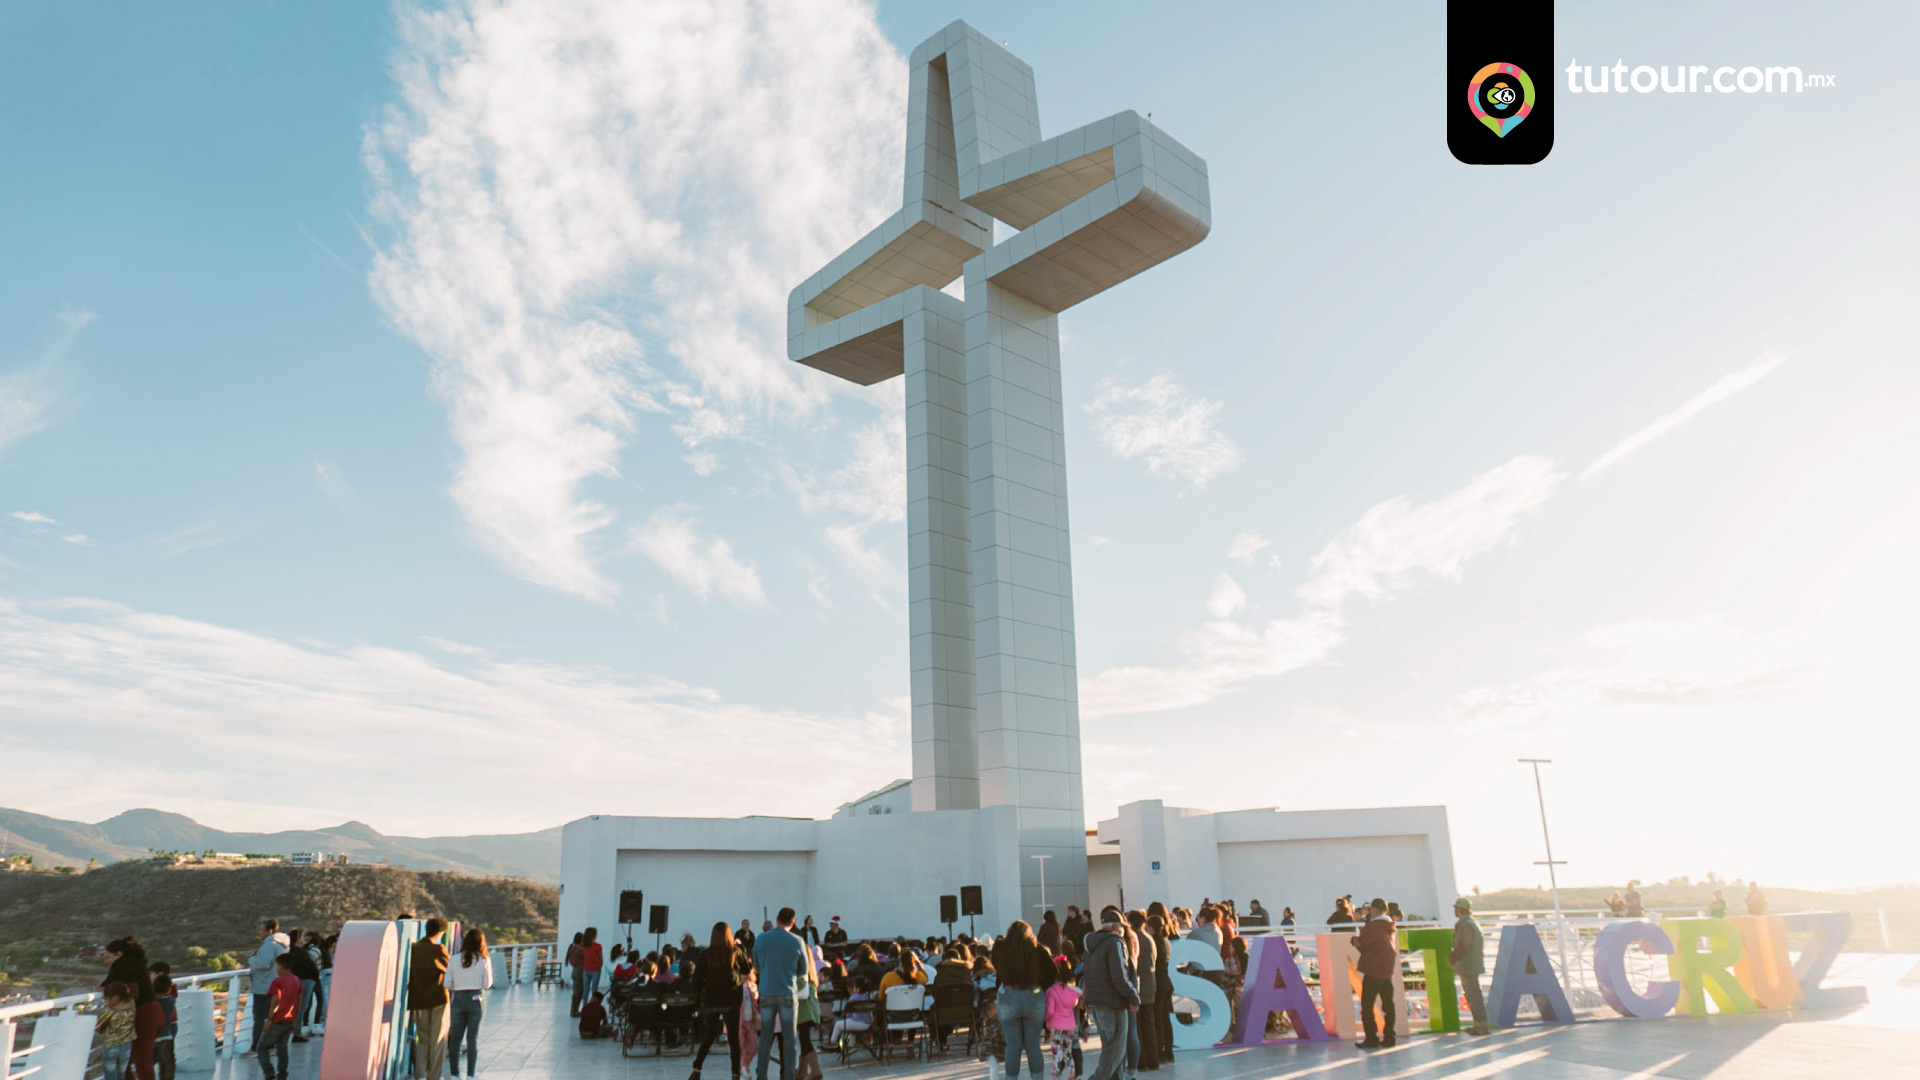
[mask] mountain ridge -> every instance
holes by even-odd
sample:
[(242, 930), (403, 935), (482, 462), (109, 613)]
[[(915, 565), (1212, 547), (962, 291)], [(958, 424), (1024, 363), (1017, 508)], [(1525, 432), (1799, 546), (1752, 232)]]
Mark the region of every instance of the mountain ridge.
[(356, 819), (326, 828), (269, 832), (231, 832), (202, 825), (186, 815), (147, 807), (130, 808), (95, 824), (68, 820), (0, 806), (0, 854), (32, 854), (37, 865), (85, 867), (90, 861), (106, 864), (147, 857), (152, 850), (204, 851), (213, 850), (286, 856), (299, 851), (344, 852), (353, 863), (386, 863), (414, 870), (460, 872), (477, 875), (521, 877), (548, 885), (559, 881), (560, 827), (520, 834), (481, 834), (435, 837), (387, 836)]

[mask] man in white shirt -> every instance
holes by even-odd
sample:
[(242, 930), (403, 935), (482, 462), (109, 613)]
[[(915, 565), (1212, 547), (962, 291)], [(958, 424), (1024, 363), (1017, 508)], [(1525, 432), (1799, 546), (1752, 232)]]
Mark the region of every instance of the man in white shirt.
[(277, 976), (276, 960), (288, 950), (288, 936), (278, 932), (277, 920), (268, 917), (261, 924), (263, 939), (249, 959), (249, 969), (253, 1016), (251, 1045), (258, 1046), (264, 1031), (271, 1006), (272, 984)]

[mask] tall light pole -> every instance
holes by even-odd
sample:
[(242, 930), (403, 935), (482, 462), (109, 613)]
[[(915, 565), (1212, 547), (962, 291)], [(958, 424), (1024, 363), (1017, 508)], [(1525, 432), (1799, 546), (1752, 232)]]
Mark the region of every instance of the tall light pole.
[(1044, 912), (1046, 908), (1045, 891), (1045, 869), (1046, 861), (1052, 856), (1043, 854), (1029, 856), (1039, 862), (1039, 879), (1040, 901), (1037, 907)]
[(1558, 892), (1556, 867), (1566, 863), (1554, 859), (1551, 846), (1539, 769), (1541, 764), (1551, 764), (1551, 759), (1518, 759), (1520, 763), (1528, 763), (1532, 767), (1547, 859), (1543, 861), (1535, 861), (1535, 865), (1545, 865), (1549, 870), (1551, 893), (1556, 925), (1555, 932), (1557, 949), (1560, 961), (1561, 979), (1567, 978), (1567, 965), (1565, 943), (1565, 921), (1562, 911)]

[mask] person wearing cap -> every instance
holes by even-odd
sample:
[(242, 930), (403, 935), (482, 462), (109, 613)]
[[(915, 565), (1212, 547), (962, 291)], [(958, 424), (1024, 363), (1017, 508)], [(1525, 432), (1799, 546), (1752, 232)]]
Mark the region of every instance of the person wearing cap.
[(1133, 967), (1125, 942), (1122, 917), (1117, 907), (1109, 905), (1100, 912), (1098, 929), (1089, 934), (1086, 943), (1086, 955), (1081, 980), (1082, 999), (1101, 1037), (1101, 1054), (1088, 1080), (1116, 1080), (1124, 1070), (1130, 1040), (1129, 1034), (1141, 1000)]
[(822, 943), (828, 956), (838, 958), (843, 955), (845, 947), (849, 940), (847, 932), (844, 928), (840, 916), (836, 915), (831, 917), (830, 924), (822, 939)]
[(1484, 941), (1482, 933), (1471, 916), (1471, 902), (1467, 897), (1461, 897), (1455, 901), (1454, 910), (1457, 917), (1449, 959), (1469, 1006), (1473, 1021), (1468, 1033), (1478, 1036), (1491, 1034), (1485, 1018), (1485, 1005), (1480, 986), (1480, 977), (1484, 972)]

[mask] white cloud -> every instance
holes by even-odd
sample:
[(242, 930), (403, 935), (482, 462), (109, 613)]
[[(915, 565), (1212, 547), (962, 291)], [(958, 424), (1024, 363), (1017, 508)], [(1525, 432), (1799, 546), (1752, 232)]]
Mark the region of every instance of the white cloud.
[(683, 460), (691, 467), (697, 476), (706, 477), (724, 468), (717, 455), (709, 451), (696, 451), (683, 456)]
[(1246, 605), (1246, 593), (1230, 575), (1222, 573), (1216, 577), (1207, 606), (1210, 615), (1216, 619), (1226, 619), (1240, 612)]
[(1237, 535), (1228, 548), (1227, 556), (1248, 566), (1253, 566), (1261, 551), (1272, 545), (1273, 541), (1256, 531), (1246, 531)]
[(1236, 466), (1241, 460), (1240, 450), (1216, 427), (1222, 404), (1189, 395), (1171, 373), (1162, 373), (1131, 387), (1109, 378), (1097, 384), (1095, 397), (1085, 410), (1093, 416), (1096, 435), (1109, 450), (1124, 459), (1142, 458), (1153, 475), (1185, 480), (1202, 489), (1208, 481)]
[(316, 480), (325, 493), (343, 508), (363, 512), (366, 508), (337, 467), (329, 463), (315, 461), (313, 465)]
[(704, 600), (716, 591), (744, 604), (763, 604), (766, 600), (756, 566), (737, 558), (729, 541), (721, 537), (700, 535), (696, 521), (688, 517), (682, 507), (669, 507), (656, 511), (647, 522), (630, 530), (632, 547), (649, 557), (677, 582)]
[(899, 379), (875, 388), (874, 397), (880, 414), (854, 434), (853, 447), (844, 464), (824, 478), (801, 472), (784, 461), (774, 463), (777, 472), (808, 514), (838, 512), (840, 519), (824, 527), (822, 533), (827, 548), (865, 580), (869, 587), (891, 589), (901, 585), (897, 566), (892, 565), (870, 537), (875, 529), (903, 521), (907, 499), (904, 408), (904, 386)]
[(95, 546), (94, 543), (87, 535), (77, 533), (61, 536), (62, 541), (73, 545), (90, 547)]
[(13, 518), (29, 524), (38, 525), (52, 525), (57, 523), (55, 519), (36, 511), (17, 511), (10, 514)]
[[(738, 813), (737, 791), (694, 770), (657, 769), (659, 761), (725, 760), (736, 775), (772, 778), (755, 784), (756, 811), (779, 814), (824, 813), (849, 793), (828, 788), (790, 764), (829, 742), (849, 774), (888, 772), (906, 751), (905, 710), (890, 702), (862, 716), (821, 716), (729, 703), (712, 689), (592, 667), (463, 656), (453, 668), (417, 652), (378, 646), (296, 642), (93, 600), (31, 602), (0, 597), (0, 757), (9, 763), (8, 798), (44, 812), (93, 820), (135, 805), (164, 805), (231, 828), (272, 828), (357, 817), (394, 834), (515, 830), (605, 811), (605, 792), (585, 783), (581, 747), (591, 747), (593, 775), (652, 775), (625, 812), (715, 816)], [(368, 746), (389, 763), (431, 758), (438, 766), (422, 783), (396, 783), (393, 768), (368, 767)], [(292, 754), (259, 753), (263, 732), (317, 733)], [(490, 792), (483, 805), (451, 796), (473, 787)]]
[(1789, 634), (1760, 634), (1731, 625), (1722, 615), (1710, 615), (1692, 619), (1641, 619), (1595, 627), (1580, 639), (1581, 651), (1600, 654), (1599, 662), (1555, 667), (1514, 682), (1477, 687), (1457, 696), (1451, 713), (1471, 729), (1531, 725), (1551, 720), (1571, 709), (1657, 707), (1687, 708), (1782, 701), (1798, 692), (1817, 652)]
[(1564, 476), (1550, 462), (1538, 457), (1521, 457), (1483, 474), (1458, 491), (1421, 505), (1401, 497), (1378, 503), (1316, 555), (1308, 580), (1297, 591), (1301, 612), (1258, 625), (1233, 620), (1245, 607), (1245, 593), (1227, 574), (1217, 577), (1208, 602), (1211, 621), (1177, 639), (1182, 662), (1168, 666), (1131, 666), (1104, 670), (1081, 682), (1082, 715), (1092, 717), (1164, 710), (1202, 704), (1231, 692), (1242, 684), (1325, 662), (1345, 640), (1343, 605), (1355, 595), (1379, 602), (1427, 577), (1458, 578), (1465, 561), (1509, 538), (1521, 514), (1541, 504)]
[(39, 363), (32, 367), (0, 375), (0, 451), (43, 429), (51, 422), (56, 395), (54, 385), (58, 364), (81, 331), (96, 318), (94, 313), (83, 310), (71, 310), (58, 315), (59, 332), (44, 351)]
[(664, 412), (687, 445), (743, 434), (754, 417), (804, 415), (825, 401), (834, 384), (783, 359), (786, 292), (897, 206), (905, 68), (867, 6), (855, 0), (731, 2), (588, 0), (459, 0), (447, 6), (407, 1), (398, 13), (402, 46), (393, 61), (401, 101), (368, 133), (366, 159), (375, 182), (374, 214), (395, 233), (371, 269), (373, 291), (399, 328), (427, 350), (462, 458), (451, 493), (483, 548), (525, 579), (601, 601), (617, 589), (600, 569), (595, 534), (615, 520), (615, 510), (584, 493), (592, 477), (615, 477), (639, 413)]
[(1402, 496), (1375, 505), (1313, 558), (1310, 576), (1298, 591), (1303, 603), (1335, 610), (1351, 595), (1378, 601), (1425, 575), (1457, 580), (1464, 562), (1510, 538), (1518, 516), (1541, 505), (1565, 477), (1549, 459), (1523, 455), (1481, 475), (1456, 492), (1419, 506)]
[(1591, 463), (1581, 474), (1581, 480), (1592, 478), (1680, 427), (1702, 412), (1752, 387), (1785, 362), (1786, 358), (1778, 353), (1767, 353), (1756, 363), (1724, 377), (1706, 390), (1689, 399), (1677, 408), (1623, 439)]

